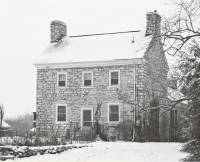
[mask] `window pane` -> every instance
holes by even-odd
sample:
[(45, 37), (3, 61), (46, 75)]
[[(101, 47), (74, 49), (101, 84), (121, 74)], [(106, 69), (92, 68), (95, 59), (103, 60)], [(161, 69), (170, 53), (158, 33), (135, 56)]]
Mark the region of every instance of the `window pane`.
[(118, 79), (118, 72), (111, 72), (111, 79)]
[(59, 81), (65, 81), (66, 79), (66, 75), (64, 74), (59, 74)]
[(92, 126), (92, 122), (83, 122), (83, 126)]
[(91, 80), (84, 80), (84, 86), (91, 86)]
[(83, 110), (83, 119), (84, 123), (86, 121), (91, 121), (91, 110)]
[(119, 114), (110, 114), (110, 119), (108, 120), (113, 121), (119, 121)]
[(65, 81), (59, 81), (59, 87), (65, 87)]
[(84, 80), (91, 80), (92, 76), (91, 78), (91, 73), (84, 73)]
[(118, 79), (111, 79), (111, 85), (118, 85)]
[(58, 115), (58, 121), (66, 121), (66, 116), (62, 114), (63, 115)]
[(58, 106), (57, 112), (58, 110), (57, 115), (57, 121), (66, 121), (66, 106)]
[(118, 113), (118, 107), (119, 109), (118, 105), (111, 105), (110, 108), (110, 113)]
[(66, 107), (64, 106), (58, 106), (58, 113), (66, 113)]

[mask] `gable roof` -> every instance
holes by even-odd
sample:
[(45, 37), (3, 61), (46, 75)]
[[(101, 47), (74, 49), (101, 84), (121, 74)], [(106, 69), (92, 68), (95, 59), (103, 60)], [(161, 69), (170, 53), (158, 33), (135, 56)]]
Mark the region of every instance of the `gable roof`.
[(146, 49), (151, 39), (151, 36), (145, 37), (143, 32), (138, 32), (136, 33), (127, 33), (112, 35), (101, 35), (97, 36), (79, 37), (66, 37), (60, 42), (56, 44), (51, 44), (47, 47), (43, 53), (38, 59), (35, 64), (36, 65), (52, 64), (85, 62), (116, 60), (125, 59), (143, 58)]

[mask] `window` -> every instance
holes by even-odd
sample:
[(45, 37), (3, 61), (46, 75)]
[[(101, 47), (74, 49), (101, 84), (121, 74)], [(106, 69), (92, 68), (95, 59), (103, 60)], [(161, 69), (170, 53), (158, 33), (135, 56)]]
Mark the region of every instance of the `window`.
[(82, 126), (91, 126), (92, 124), (92, 109), (82, 109)]
[(119, 121), (119, 105), (117, 104), (111, 104), (113, 105), (109, 105), (109, 121), (114, 122)]
[(58, 76), (58, 87), (66, 87), (66, 83), (67, 77), (66, 73), (59, 73)]
[(33, 112), (33, 127), (36, 128), (36, 112)]
[(119, 85), (119, 71), (110, 71), (110, 86), (115, 86)]
[(92, 72), (83, 72), (83, 86), (86, 87), (91, 87), (92, 85), (93, 75), (92, 77)]
[(36, 121), (36, 112), (33, 112), (33, 121)]
[(57, 106), (57, 121), (60, 122), (66, 121), (66, 106), (62, 105), (58, 105), (60, 106)]

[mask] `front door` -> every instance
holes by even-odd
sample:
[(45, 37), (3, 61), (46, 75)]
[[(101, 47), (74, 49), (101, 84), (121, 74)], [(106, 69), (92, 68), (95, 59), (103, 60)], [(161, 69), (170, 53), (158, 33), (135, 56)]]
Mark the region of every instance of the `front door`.
[(85, 127), (92, 126), (92, 109), (87, 108), (89, 109), (84, 108), (86, 109), (82, 109), (82, 126)]

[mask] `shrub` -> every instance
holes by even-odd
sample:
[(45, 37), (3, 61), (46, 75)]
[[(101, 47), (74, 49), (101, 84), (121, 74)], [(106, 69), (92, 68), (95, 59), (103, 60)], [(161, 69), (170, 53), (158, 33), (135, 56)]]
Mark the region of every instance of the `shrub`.
[(187, 143), (182, 147), (181, 151), (185, 152), (190, 153), (190, 155), (183, 159), (182, 160), (182, 161), (187, 162), (196, 161), (200, 161), (200, 140), (193, 140)]
[(81, 130), (79, 134), (80, 134), (80, 138), (79, 136), (80, 139), (78, 140), (85, 141), (93, 141), (95, 139), (96, 135), (95, 130), (91, 128), (87, 128), (89, 129), (85, 129)]
[(132, 139), (132, 135), (133, 121), (131, 120), (126, 120), (121, 122), (120, 122), (117, 127), (117, 128), (119, 132), (119, 138), (122, 140), (127, 141), (131, 141)]
[(109, 141), (108, 133), (108, 129), (109, 129), (107, 125), (103, 124), (101, 124), (99, 125), (100, 129), (99, 136), (103, 141)]

